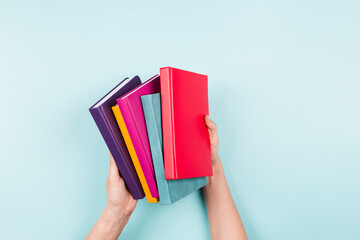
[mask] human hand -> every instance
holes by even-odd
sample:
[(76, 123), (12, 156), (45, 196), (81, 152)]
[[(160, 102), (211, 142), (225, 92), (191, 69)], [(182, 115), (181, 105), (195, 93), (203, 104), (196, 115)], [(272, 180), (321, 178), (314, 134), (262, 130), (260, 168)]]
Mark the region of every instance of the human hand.
[(126, 217), (126, 218), (130, 217), (136, 206), (137, 202), (127, 190), (124, 181), (119, 174), (119, 171), (115, 162), (110, 152), (110, 169), (108, 178), (106, 182), (107, 196), (108, 198), (106, 206), (106, 210), (112, 212), (115, 216), (122, 217)]
[(236, 206), (234, 201), (232, 198), (230, 190), (227, 184), (224, 171), (218, 154), (219, 140), (217, 133), (217, 125), (206, 115), (204, 119), (209, 135), (211, 148), (211, 152), (213, 175), (207, 177), (207, 184), (203, 189), (210, 229), (211, 239), (219, 239), (223, 240), (228, 239), (247, 239), (246, 233)]
[(105, 209), (101, 215), (99, 219), (88, 234), (85, 239), (88, 240), (104, 240), (102, 239), (113, 240), (118, 239), (118, 238), (129, 219), (136, 206), (137, 202), (127, 190), (123, 179), (120, 177), (118, 169), (114, 160), (110, 153), (110, 169), (108, 178), (106, 182), (107, 195), (108, 199)]
[(221, 161), (220, 160), (218, 152), (219, 140), (217, 132), (217, 127), (214, 121), (212, 121), (208, 115), (206, 115), (204, 121), (205, 119), (205, 124), (207, 128), (209, 135), (211, 150), (211, 155), (212, 163), (213, 167), (217, 162)]

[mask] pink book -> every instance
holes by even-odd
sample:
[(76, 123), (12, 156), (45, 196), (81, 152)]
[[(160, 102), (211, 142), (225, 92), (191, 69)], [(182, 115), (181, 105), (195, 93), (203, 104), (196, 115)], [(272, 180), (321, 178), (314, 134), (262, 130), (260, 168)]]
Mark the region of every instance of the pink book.
[[(130, 137), (132, 146), (136, 154), (135, 158), (132, 159), (140, 179), (144, 176), (149, 190), (153, 198), (158, 198), (159, 195), (157, 187), (155, 174), (153, 166), (149, 142), (147, 132), (140, 96), (145, 95), (152, 94), (160, 92), (160, 76), (156, 75), (150, 79), (123, 96), (117, 99), (118, 105), (125, 124)], [(139, 164), (141, 168), (138, 172)]]

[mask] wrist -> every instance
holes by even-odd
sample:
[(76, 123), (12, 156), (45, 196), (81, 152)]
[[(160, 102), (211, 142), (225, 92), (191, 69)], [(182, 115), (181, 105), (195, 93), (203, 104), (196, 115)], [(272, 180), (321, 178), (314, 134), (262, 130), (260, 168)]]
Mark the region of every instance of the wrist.
[(129, 219), (131, 212), (127, 212), (121, 208), (119, 208), (108, 203), (107, 203), (103, 213), (105, 214), (108, 219), (116, 220), (120, 221), (122, 220)]
[(213, 165), (220, 161), (220, 158), (218, 152), (214, 153), (211, 153), (211, 157), (212, 165)]
[(212, 164), (213, 172), (216, 172), (220, 167), (221, 169), (221, 161), (219, 156), (217, 154), (217, 156), (213, 158)]
[(208, 176), (208, 183), (213, 181), (220, 175), (223, 170), (222, 168), (222, 164), (219, 157), (218, 158), (217, 160), (212, 162), (212, 168), (213, 174), (212, 176)]
[(101, 225), (104, 232), (104, 233), (109, 234), (116, 234), (114, 235), (120, 234), (120, 233), (128, 221), (130, 216), (123, 213), (117, 211), (113, 208), (112, 207), (107, 205), (101, 215), (100, 220)]

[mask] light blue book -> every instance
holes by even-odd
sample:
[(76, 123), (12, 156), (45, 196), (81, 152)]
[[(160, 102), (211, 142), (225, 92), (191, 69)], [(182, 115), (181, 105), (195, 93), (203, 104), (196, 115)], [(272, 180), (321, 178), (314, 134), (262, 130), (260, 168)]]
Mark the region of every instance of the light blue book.
[(141, 96), (142, 105), (146, 124), (152, 158), (156, 177), (160, 200), (160, 204), (171, 204), (199, 189), (206, 185), (207, 181), (206, 177), (192, 178), (173, 180), (166, 180), (165, 177), (163, 155), (162, 127), (161, 118), (161, 104), (160, 93)]

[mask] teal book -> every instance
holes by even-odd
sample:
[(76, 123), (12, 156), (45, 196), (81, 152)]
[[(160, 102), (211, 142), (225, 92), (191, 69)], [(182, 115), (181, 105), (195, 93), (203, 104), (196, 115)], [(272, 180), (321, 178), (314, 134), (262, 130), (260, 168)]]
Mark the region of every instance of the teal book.
[(207, 184), (207, 177), (190, 178), (171, 180), (166, 180), (165, 176), (163, 154), (162, 128), (161, 115), (161, 100), (160, 95), (158, 92), (157, 94), (153, 94), (141, 96), (142, 105), (144, 114), (148, 137), (149, 139), (151, 154), (156, 177), (160, 200), (160, 204), (171, 204), (201, 188)]

